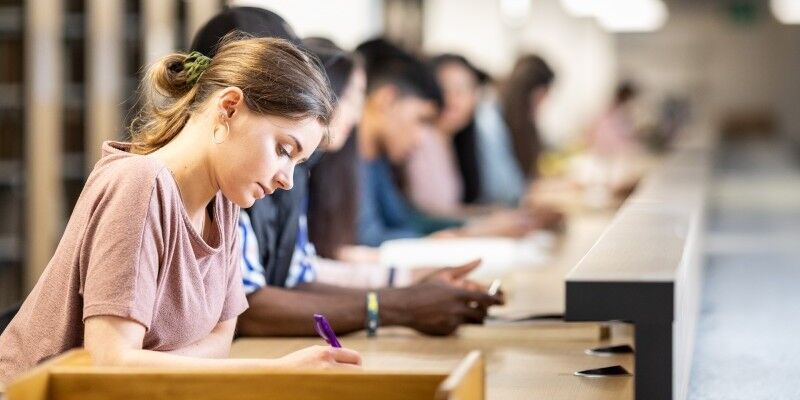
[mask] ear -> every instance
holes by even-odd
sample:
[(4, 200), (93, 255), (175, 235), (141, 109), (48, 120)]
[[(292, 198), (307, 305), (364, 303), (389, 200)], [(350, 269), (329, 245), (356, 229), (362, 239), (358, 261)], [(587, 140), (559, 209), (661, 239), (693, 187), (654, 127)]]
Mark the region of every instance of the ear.
[(228, 118), (233, 118), (234, 115), (239, 112), (244, 103), (244, 96), (242, 90), (237, 87), (227, 87), (220, 92), (217, 98), (216, 110), (219, 114), (224, 115)]
[(374, 90), (374, 91), (370, 97), (376, 106), (377, 105), (380, 109), (386, 109), (392, 106), (396, 101), (399, 97), (400, 93), (397, 87), (391, 84), (386, 84), (382, 86)]

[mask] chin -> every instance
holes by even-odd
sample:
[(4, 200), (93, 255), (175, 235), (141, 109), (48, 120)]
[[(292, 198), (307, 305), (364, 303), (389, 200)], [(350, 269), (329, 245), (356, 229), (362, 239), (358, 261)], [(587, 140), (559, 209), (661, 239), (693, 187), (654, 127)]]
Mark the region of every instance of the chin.
[(251, 195), (229, 196), (224, 196), (230, 201), (241, 208), (250, 208), (254, 204), (257, 199)]

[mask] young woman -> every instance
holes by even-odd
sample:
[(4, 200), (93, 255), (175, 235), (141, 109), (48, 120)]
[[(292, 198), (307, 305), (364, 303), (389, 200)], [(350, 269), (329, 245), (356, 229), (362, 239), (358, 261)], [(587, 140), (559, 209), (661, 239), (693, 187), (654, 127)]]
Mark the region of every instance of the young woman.
[(406, 190), (409, 198), (416, 207), (426, 212), (436, 215), (457, 215), (463, 212), (463, 204), (476, 203), (479, 199), (481, 187), (480, 170), (475, 123), (475, 111), (480, 99), (481, 85), (489, 78), (462, 56), (454, 54), (443, 54), (433, 58), (432, 63), (435, 68), (437, 80), (443, 92), (444, 106), (437, 120), (435, 134), (426, 135), (419, 147), (412, 153), (406, 166)]
[(542, 145), (537, 124), (537, 119), (541, 104), (547, 96), (551, 85), (555, 78), (555, 73), (544, 59), (536, 55), (527, 55), (518, 59), (501, 93), (501, 101), (503, 109), (503, 116), (509, 128), (514, 154), (520, 169), (528, 180), (535, 179), (538, 174), (537, 164)]
[(304, 349), (279, 359), (211, 360), (227, 356), (238, 316), (247, 308), (239, 267), (236, 223), (240, 207), (246, 207), (277, 189), (291, 189), (294, 166), (308, 158), (322, 140), (332, 114), (332, 99), (326, 78), (309, 56), (284, 40), (259, 38), (223, 41), (212, 60), (198, 53), (168, 55), (149, 69), (143, 83), (144, 110), (132, 127), (132, 143), (105, 143), (103, 156), (89, 177), (54, 256), (14, 320), (0, 337), (0, 381), (6, 382), (40, 362), (76, 347), (85, 346), (96, 365), (271, 368), (301, 367), (308, 368), (354, 367), (361, 359), (354, 351), (318, 346)]

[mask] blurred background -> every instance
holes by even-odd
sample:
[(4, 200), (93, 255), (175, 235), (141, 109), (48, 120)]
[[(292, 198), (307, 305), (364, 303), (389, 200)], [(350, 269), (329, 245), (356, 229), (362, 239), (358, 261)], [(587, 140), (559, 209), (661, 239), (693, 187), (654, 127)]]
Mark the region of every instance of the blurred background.
[[(557, 154), (577, 146), (611, 102), (621, 81), (634, 83), (638, 94), (633, 113), (638, 127), (649, 132), (655, 149), (673, 130), (666, 126), (677, 121), (721, 133), (724, 143), (743, 143), (725, 158), (735, 171), (743, 163), (773, 161), (777, 154), (786, 155), (788, 175), (796, 174), (793, 158), (800, 139), (800, 26), (800, 0), (291, 0), (0, 0), (0, 309), (25, 297), (53, 253), (88, 172), (98, 158), (101, 141), (125, 138), (125, 128), (135, 110), (135, 90), (142, 67), (169, 51), (186, 49), (197, 28), (225, 6), (245, 5), (269, 8), (284, 17), (301, 37), (325, 36), (349, 51), (364, 40), (383, 35), (417, 54), (460, 53), (500, 82), (509, 74), (519, 55), (533, 52), (548, 60), (558, 76), (543, 106), (538, 126), (549, 150)], [(764, 207), (790, 207), (800, 200), (793, 179), (760, 186), (753, 199), (775, 190)], [(736, 237), (722, 235), (710, 238), (711, 251), (743, 247)], [(719, 194), (752, 208), (743, 194), (726, 185)], [(770, 175), (769, 171), (741, 185), (752, 188)], [(756, 153), (740, 152), (758, 142)]]

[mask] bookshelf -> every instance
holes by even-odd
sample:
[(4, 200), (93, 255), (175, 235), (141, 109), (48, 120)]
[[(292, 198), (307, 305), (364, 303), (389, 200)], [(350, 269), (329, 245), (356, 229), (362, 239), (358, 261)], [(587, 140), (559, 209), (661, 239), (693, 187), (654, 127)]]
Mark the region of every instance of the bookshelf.
[(24, 37), (23, 23), (24, 17), (23, 0), (1, 0), (0, 5), (0, 57), (3, 61), (0, 65), (0, 222), (0, 288), (0, 311), (18, 300), (22, 276), (22, 247), (23, 181), (22, 168), (24, 151), (22, 134), (24, 123), (23, 91)]
[[(136, 91), (149, 46), (159, 47), (157, 42), (148, 44), (145, 27), (155, 26), (171, 35), (168, 41), (179, 49), (188, 47), (192, 30), (224, 6), (223, 0), (58, 0), (54, 3), (40, 0), (0, 0), (0, 92), (0, 231), (0, 311), (24, 297), (49, 260), (84, 185), (86, 177), (99, 155), (101, 141), (126, 139), (126, 127), (136, 113)], [(145, 12), (154, 8), (167, 11), (168, 19)], [(31, 11), (48, 5), (50, 18)], [(46, 47), (52, 51), (27, 51)]]

